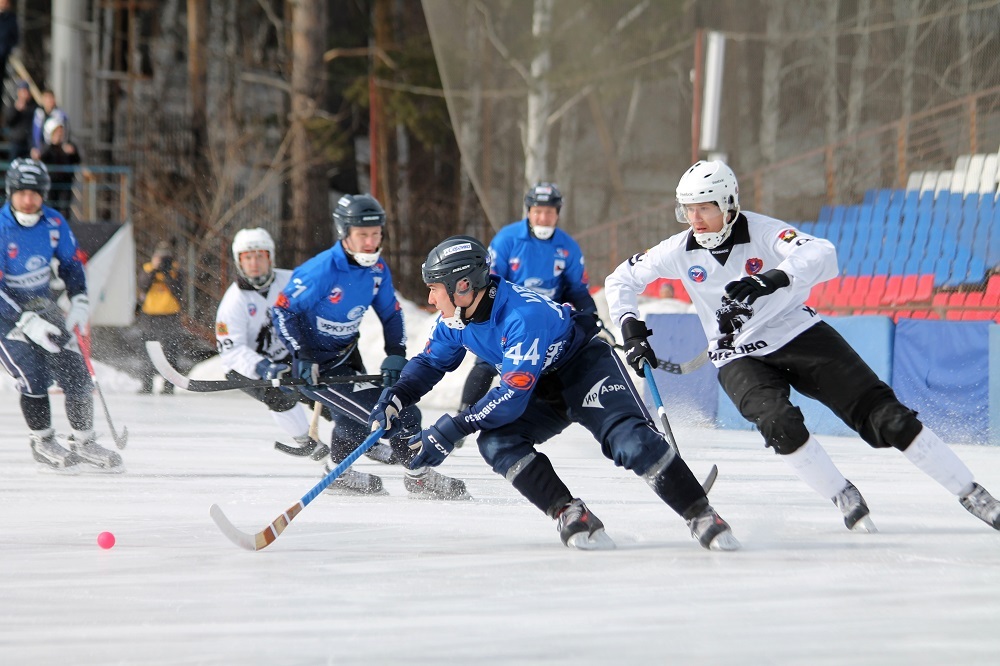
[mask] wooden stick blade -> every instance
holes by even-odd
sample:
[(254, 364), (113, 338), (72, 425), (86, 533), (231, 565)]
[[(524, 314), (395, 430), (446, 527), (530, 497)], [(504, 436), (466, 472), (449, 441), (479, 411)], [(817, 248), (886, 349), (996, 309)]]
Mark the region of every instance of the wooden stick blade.
[(147, 353), (155, 369), (169, 382), (182, 389), (188, 389), (189, 379), (173, 368), (164, 353), (161, 345), (159, 341), (147, 341), (145, 345)]

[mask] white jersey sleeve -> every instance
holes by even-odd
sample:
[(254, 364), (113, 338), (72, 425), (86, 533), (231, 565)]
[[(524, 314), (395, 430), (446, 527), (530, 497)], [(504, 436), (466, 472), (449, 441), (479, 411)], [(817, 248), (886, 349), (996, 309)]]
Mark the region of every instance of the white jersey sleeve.
[(266, 296), (252, 290), (240, 289), (235, 282), (228, 288), (218, 306), (215, 329), (218, 348), (223, 367), (227, 370), (233, 370), (246, 377), (255, 379), (259, 377), (255, 369), (260, 360), (281, 361), (287, 359), (288, 353), (278, 336), (273, 335), (271, 320), (271, 308), (290, 279), (291, 271), (276, 268), (275, 279), (269, 287)]
[[(673, 236), (646, 252), (635, 255), (615, 269), (606, 281), (605, 287), (611, 319), (619, 324), (628, 316), (638, 317), (637, 297), (648, 284), (661, 277), (681, 279), (691, 299), (708, 340), (709, 356), (718, 367), (742, 355), (764, 355), (779, 348), (820, 319), (816, 312), (804, 305), (813, 286), (837, 275), (836, 249), (829, 241), (810, 236), (779, 220), (745, 211), (746, 224), (734, 226), (732, 247), (720, 263), (718, 251), (708, 250), (690, 242), (688, 231)], [(778, 268), (789, 275), (789, 286), (757, 300), (752, 306), (725, 300), (725, 286), (734, 280)], [(734, 332), (723, 333), (719, 325), (723, 323)]]

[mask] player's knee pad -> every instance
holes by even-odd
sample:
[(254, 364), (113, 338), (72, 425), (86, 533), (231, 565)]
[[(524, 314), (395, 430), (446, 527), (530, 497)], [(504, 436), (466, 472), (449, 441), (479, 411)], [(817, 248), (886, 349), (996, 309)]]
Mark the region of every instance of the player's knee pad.
[(502, 435), (495, 432), (484, 431), (480, 433), (477, 442), (480, 453), (496, 474), (506, 477), (509, 471), (516, 463), (530, 454), (534, 453), (534, 448), (531, 442), (518, 436), (510, 435)]
[(757, 427), (764, 437), (767, 446), (773, 448), (778, 455), (786, 455), (792, 453), (805, 444), (809, 437), (809, 432), (805, 425), (804, 418), (800, 409), (790, 403), (785, 402), (776, 405), (764, 412), (757, 420)]
[(917, 417), (917, 413), (901, 403), (894, 396), (874, 406), (868, 413), (859, 430), (861, 436), (872, 448), (886, 448), (891, 447), (904, 451), (920, 432), (923, 426)]

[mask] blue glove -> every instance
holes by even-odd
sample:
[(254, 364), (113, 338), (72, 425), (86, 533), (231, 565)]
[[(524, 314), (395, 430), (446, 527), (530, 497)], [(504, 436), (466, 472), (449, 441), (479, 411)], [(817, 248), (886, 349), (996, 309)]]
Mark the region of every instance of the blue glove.
[(264, 359), (256, 364), (255, 369), (260, 378), (268, 380), (280, 379), (291, 372), (291, 367), (286, 363), (277, 363)]
[(296, 357), (294, 361), (294, 372), (296, 377), (305, 381), (307, 385), (312, 386), (320, 385), (320, 376), (319, 365), (311, 359), (303, 357)]
[(747, 305), (752, 305), (758, 298), (773, 293), (778, 289), (788, 286), (790, 282), (788, 275), (784, 271), (773, 269), (760, 274), (748, 276), (736, 281), (728, 283), (725, 287), (726, 297), (738, 302), (746, 301)]
[(373, 431), (376, 426), (381, 427), (384, 432), (382, 439), (388, 439), (395, 433), (391, 433), (397, 421), (397, 417), (403, 408), (400, 400), (391, 389), (383, 389), (383, 391), (378, 401), (372, 410), (368, 418), (368, 423), (369, 431)]
[(410, 469), (415, 469), (426, 466), (439, 466), (455, 447), (455, 443), (467, 434), (461, 431), (453, 418), (445, 413), (434, 425), (427, 428), (410, 440), (408, 444), (410, 449), (420, 449), (409, 465)]
[(382, 383), (383, 387), (387, 388), (392, 386), (398, 381), (401, 372), (408, 360), (405, 357), (397, 355), (391, 355), (386, 357), (381, 365)]

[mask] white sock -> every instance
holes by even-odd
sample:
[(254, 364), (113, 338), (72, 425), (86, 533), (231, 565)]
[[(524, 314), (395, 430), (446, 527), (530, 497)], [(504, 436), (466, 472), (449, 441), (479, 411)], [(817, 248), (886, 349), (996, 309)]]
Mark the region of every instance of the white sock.
[(309, 422), (303, 409), (298, 404), (290, 410), (283, 412), (270, 412), (276, 424), (294, 438), (301, 437), (308, 435), (309, 427)]
[(924, 426), (921, 431), (903, 452), (904, 456), (917, 467), (954, 495), (961, 497), (971, 492), (974, 479), (972, 472), (948, 446), (930, 429)]
[(839, 492), (845, 488), (848, 482), (832, 461), (825, 450), (814, 437), (810, 436), (806, 443), (793, 453), (780, 456), (788, 463), (798, 476), (802, 480), (825, 499), (833, 499)]

